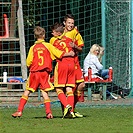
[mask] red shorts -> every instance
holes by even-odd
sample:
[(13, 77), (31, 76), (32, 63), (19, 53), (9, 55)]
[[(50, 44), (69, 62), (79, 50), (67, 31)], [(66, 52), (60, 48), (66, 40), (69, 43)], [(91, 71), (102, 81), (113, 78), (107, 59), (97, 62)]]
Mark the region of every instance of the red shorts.
[(66, 63), (65, 64), (62, 62), (57, 62), (56, 67), (55, 65), (54, 78), (54, 86), (57, 87), (65, 87), (67, 86), (71, 87), (75, 87), (75, 67), (74, 62)]
[(54, 87), (50, 81), (48, 80), (50, 80), (49, 73), (45, 71), (44, 72), (40, 71), (42, 72), (30, 72), (26, 85), (26, 89), (32, 91), (33, 92), (37, 90), (37, 88), (40, 88), (42, 90), (47, 91), (55, 89), (54, 88)]
[(79, 83), (84, 82), (83, 72), (82, 71), (80, 67), (77, 67), (77, 69), (75, 69), (75, 75), (76, 83)]

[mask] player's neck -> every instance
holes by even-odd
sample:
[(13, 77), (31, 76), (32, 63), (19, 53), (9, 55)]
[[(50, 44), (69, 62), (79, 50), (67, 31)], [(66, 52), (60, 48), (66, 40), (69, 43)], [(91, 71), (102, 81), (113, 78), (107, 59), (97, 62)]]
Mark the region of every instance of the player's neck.
[(44, 40), (44, 38), (38, 38), (37, 40), (39, 41), (40, 40)]

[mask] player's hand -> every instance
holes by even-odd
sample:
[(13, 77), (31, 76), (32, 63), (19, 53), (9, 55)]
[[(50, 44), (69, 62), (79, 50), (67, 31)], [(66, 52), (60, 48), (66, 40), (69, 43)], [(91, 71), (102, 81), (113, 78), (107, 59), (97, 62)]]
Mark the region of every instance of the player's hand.
[(75, 54), (75, 52), (73, 51), (71, 51), (69, 52), (70, 56), (74, 56)]
[(75, 28), (76, 29), (78, 29), (76, 25)]
[(70, 42), (69, 44), (73, 49), (75, 46), (74, 42)]

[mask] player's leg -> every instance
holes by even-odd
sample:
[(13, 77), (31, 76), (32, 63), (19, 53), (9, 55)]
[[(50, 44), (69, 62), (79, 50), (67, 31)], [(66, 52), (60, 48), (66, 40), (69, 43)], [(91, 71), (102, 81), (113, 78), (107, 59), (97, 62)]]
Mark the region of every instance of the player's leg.
[(73, 108), (68, 104), (66, 96), (64, 93), (63, 88), (59, 87), (60, 88), (56, 88), (56, 93), (57, 91), (58, 98), (63, 106), (64, 106), (64, 110), (63, 117), (64, 118), (68, 112)]
[(84, 95), (81, 94), (85, 92), (84, 91), (85, 83), (84, 82), (80, 82), (80, 83), (75, 84), (77, 85), (77, 87), (74, 93), (75, 95), (75, 99), (74, 103), (75, 101), (74, 106), (75, 106), (77, 102), (84, 102)]
[(42, 95), (44, 99), (44, 104), (46, 115), (47, 120), (48, 119), (52, 119), (53, 117), (51, 109), (50, 102), (51, 102), (49, 96), (48, 97), (48, 92), (46, 92), (42, 90), (40, 91), (42, 91)]
[(83, 103), (84, 99), (84, 95), (81, 93), (84, 93), (84, 89), (85, 85), (84, 82), (80, 82), (82, 83), (78, 83), (77, 86), (77, 87), (74, 93), (74, 113), (76, 117), (83, 117), (83, 115), (82, 115), (78, 112), (76, 110), (76, 106), (77, 102), (81, 102), (82, 101)]
[[(64, 113), (64, 106), (60, 101), (62, 112), (62, 116)], [(66, 88), (63, 89), (64, 94), (66, 94)]]
[(83, 73), (80, 67), (80, 65), (76, 70), (75, 68), (75, 72), (76, 86), (77, 86), (74, 93), (74, 112), (77, 117), (83, 117), (83, 115), (79, 115), (80, 113), (76, 111), (75, 107), (76, 107), (77, 102), (80, 102), (82, 100), (83, 103), (84, 99), (84, 94), (83, 96), (85, 84), (84, 81)]
[(72, 108), (70, 112), (72, 118), (73, 118), (77, 117), (74, 115), (74, 95), (72, 89), (72, 87), (66, 87), (66, 91), (68, 104), (70, 104)]
[(17, 117), (21, 117), (22, 115), (23, 110), (26, 103), (27, 103), (28, 97), (30, 93), (30, 91), (29, 90), (25, 90), (25, 91), (22, 96), (19, 103), (18, 107), (17, 112), (13, 113), (12, 116), (12, 117), (16, 118)]
[(16, 118), (17, 117), (21, 117), (22, 115), (23, 110), (25, 105), (27, 102), (28, 98), (30, 94), (30, 92), (33, 92), (37, 89), (39, 81), (38, 74), (39, 73), (30, 73), (28, 80), (27, 78), (26, 89), (23, 94), (20, 100), (19, 105), (17, 110), (18, 111), (14, 113), (13, 112), (12, 117)]
[(44, 105), (46, 114), (46, 118), (48, 119), (52, 119), (53, 117), (51, 109), (50, 102), (51, 102), (49, 96), (48, 95), (48, 91), (55, 89), (54, 88), (54, 87), (50, 81), (49, 82), (50, 75), (49, 77), (49, 72), (45, 71), (41, 72), (40, 72), (39, 76), (40, 74), (40, 84), (39, 88), (41, 88), (42, 95), (44, 99)]

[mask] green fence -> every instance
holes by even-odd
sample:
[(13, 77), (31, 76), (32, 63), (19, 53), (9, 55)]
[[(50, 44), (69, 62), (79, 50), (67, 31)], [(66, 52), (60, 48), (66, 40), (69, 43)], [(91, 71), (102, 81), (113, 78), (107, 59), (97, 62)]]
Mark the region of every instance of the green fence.
[[(69, 13), (73, 14), (75, 17), (75, 23), (84, 40), (85, 44), (83, 51), (79, 56), (81, 67), (83, 67), (83, 61), (85, 57), (89, 51), (90, 47), (95, 43), (105, 46), (105, 54), (103, 58), (103, 64), (105, 68), (112, 66), (114, 71), (113, 80), (114, 84), (118, 86), (123, 89), (133, 90), (132, 83), (133, 70), (132, 65), (133, 54), (132, 49), (132, 39), (133, 41), (132, 33), (133, 25), (131, 20), (133, 20), (132, 6), (133, 2), (130, 0), (57, 0), (59, 1), (53, 0), (22, 0), (23, 10), (24, 25), (26, 56), (31, 45), (33, 45), (35, 40), (34, 38), (33, 31), (34, 27), (39, 25), (45, 28), (46, 32), (46, 40), (48, 43), (52, 36), (50, 28), (51, 24), (52, 25), (56, 22), (62, 22), (65, 15)], [(5, 2), (10, 2), (10, 0), (1, 0), (0, 9), (0, 13), (1, 17), (5, 12), (8, 16), (10, 22), (11, 10), (11, 4), (1, 4)], [(3, 59), (3, 57), (0, 57), (0, 62), (9, 64), (7, 63), (12, 60), (9, 58)], [(18, 28), (16, 24), (14, 33), (17, 38), (18, 35)], [(20, 75), (17, 73), (21, 73), (21, 70), (14, 69), (14, 75)], [(12, 59), (19, 63), (20, 58), (16, 56)], [(15, 42), (12, 49), (17, 49), (18, 42)], [(7, 65), (8, 74), (13, 73), (13, 72), (9, 70)], [(3, 69), (1, 66), (0, 71), (2, 76)], [(131, 90), (130, 96), (133, 95)], [(17, 0), (13, 0), (11, 1), (13, 2)], [(7, 49), (11, 47), (8, 46)], [(16, 13), (17, 15), (17, 10)], [(17, 17), (16, 20), (17, 22)]]
[[(59, 22), (63, 22), (63, 18), (65, 14), (70, 13), (74, 14), (75, 18), (75, 24), (78, 28), (80, 32), (83, 37), (85, 44), (83, 51), (79, 57), (81, 66), (83, 66), (83, 61), (89, 50), (92, 44), (97, 43), (103, 45), (105, 48), (105, 54), (103, 58), (103, 65), (107, 68), (112, 65), (114, 72), (114, 83), (124, 89), (130, 89), (131, 87), (131, 49), (131, 32), (130, 28), (131, 24), (131, 1), (103, 0), (72, 0), (74, 1), (66, 0), (53, 1), (55, 0), (46, 1), (40, 1), (38, 2), (28, 1), (28, 3), (23, 1), (23, 8), (25, 24), (25, 30), (26, 40), (27, 46), (33, 44), (33, 29), (35, 25), (39, 25), (43, 26), (46, 30), (46, 42), (52, 37), (50, 29), (50, 26), (57, 21)], [(27, 4), (28, 6), (28, 11), (27, 8)]]
[(131, 40), (131, 22), (132, 24), (131, 17), (131, 2), (126, 0), (127, 1), (113, 0), (102, 0), (102, 16), (104, 16), (102, 20), (103, 21), (102, 25), (104, 30), (103, 29), (103, 34), (102, 38), (105, 46), (105, 53), (106, 51), (105, 57), (105, 61), (106, 67), (111, 66), (113, 67), (114, 73), (113, 79), (115, 83), (125, 89), (130, 89), (131, 87), (131, 76), (132, 65), (131, 67), (132, 58), (131, 45), (132, 45)]

